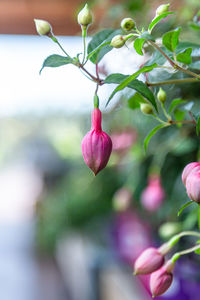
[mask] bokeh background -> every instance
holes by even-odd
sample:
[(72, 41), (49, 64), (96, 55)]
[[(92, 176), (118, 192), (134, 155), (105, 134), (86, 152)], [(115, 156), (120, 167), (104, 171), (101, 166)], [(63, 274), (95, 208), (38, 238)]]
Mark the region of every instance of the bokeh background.
[[(177, 219), (177, 211), (188, 199), (181, 181), (181, 171), (188, 162), (197, 160), (199, 153), (199, 140), (193, 127), (169, 128), (157, 134), (150, 142), (148, 152), (144, 154), (143, 141), (148, 131), (157, 123), (142, 114), (139, 109), (133, 110), (131, 98), (134, 94), (128, 90), (113, 100), (109, 107), (105, 110), (105, 104), (114, 86), (102, 87), (100, 94), (100, 106), (103, 112), (103, 129), (112, 136), (114, 149), (108, 167), (95, 178), (83, 161), (80, 145), (83, 137), (90, 128), (90, 116), (95, 86), (72, 66), (65, 66), (55, 69), (46, 68), (39, 76), (39, 71), (45, 58), (51, 54), (63, 54), (50, 39), (36, 35), (33, 18), (48, 20), (52, 25), (54, 33), (68, 52), (73, 56), (82, 51), (81, 31), (76, 21), (77, 14), (85, 3), (78, 0), (0, 0), (0, 60), (1, 64), (0, 79), (1, 84), (0, 103), (0, 299), (7, 300), (122, 300), (150, 300), (147, 277), (136, 278), (132, 276), (133, 263), (138, 254), (149, 245), (158, 246), (175, 233), (185, 229), (196, 229), (199, 223), (197, 210), (192, 206)], [(122, 18), (130, 16), (136, 20), (138, 27), (145, 26), (154, 16), (156, 7), (165, 2), (158, 1), (130, 0), (118, 1), (88, 1), (95, 17), (95, 22), (90, 26), (88, 39), (99, 30), (106, 28), (118, 28)], [(199, 257), (192, 255), (180, 261), (176, 269), (174, 282), (171, 288), (161, 299), (169, 299), (194, 300), (199, 299)], [(199, 31), (194, 31), (190, 26), (194, 16), (199, 10), (199, 0), (171, 1), (171, 8), (177, 14), (155, 28), (155, 35), (160, 36), (164, 32), (179, 25), (183, 27), (181, 39), (197, 42), (199, 38)], [(112, 72), (132, 73), (144, 63), (144, 59), (125, 46), (122, 50), (112, 50), (102, 61), (100, 66), (103, 76)], [(167, 89), (168, 101), (180, 97), (194, 102), (193, 109), (198, 112), (199, 87), (189, 85), (176, 89), (172, 86)], [(153, 208), (141, 202), (143, 190), (156, 178), (162, 195), (161, 205)], [(184, 240), (182, 246), (186, 248), (188, 241)], [(94, 67), (89, 64), (89, 68), (93, 73)], [(200, 53), (195, 53), (198, 60)]]

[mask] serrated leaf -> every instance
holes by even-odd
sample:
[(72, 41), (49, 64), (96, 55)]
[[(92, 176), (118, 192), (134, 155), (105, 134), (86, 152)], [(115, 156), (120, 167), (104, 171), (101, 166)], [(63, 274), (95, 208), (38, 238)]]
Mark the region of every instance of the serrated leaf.
[[(154, 107), (157, 108), (155, 98), (152, 92), (147, 86), (146, 84), (139, 80), (136, 79), (129, 83), (127, 87), (135, 90), (148, 100), (149, 100)], [(129, 77), (129, 75), (126, 75), (118, 73), (115, 73), (110, 75), (105, 79), (104, 83), (109, 83), (107, 84), (115, 83), (115, 84), (119, 83), (119, 84), (123, 82), (125, 79)]]
[(135, 39), (134, 43), (134, 47), (136, 51), (139, 55), (143, 55), (142, 48), (145, 41), (146, 40), (142, 38), (138, 38), (136, 39)]
[(41, 73), (45, 66), (46, 67), (57, 67), (72, 63), (73, 63), (73, 59), (69, 57), (59, 55), (55, 54), (48, 56), (44, 61), (39, 73)]
[(160, 125), (159, 125), (152, 129), (151, 131), (146, 137), (144, 141), (144, 146), (145, 152), (146, 152), (149, 142), (153, 135), (155, 135), (156, 132), (160, 129), (164, 127), (166, 127), (166, 125), (162, 124)]
[(199, 116), (196, 123), (196, 131), (197, 137), (199, 135), (200, 131), (200, 116)]
[(166, 48), (167, 49), (172, 52), (174, 52), (179, 42), (179, 36), (181, 29), (180, 27), (172, 31), (170, 31), (164, 34), (162, 38), (162, 42), (163, 44)]
[(181, 207), (178, 212), (177, 215), (179, 217), (183, 210), (187, 207), (193, 203), (195, 202), (192, 201), (190, 201), (188, 202)]
[(169, 107), (169, 112), (170, 116), (172, 112), (178, 105), (185, 103), (186, 101), (182, 99), (174, 99), (171, 103)]
[[(143, 67), (139, 70), (131, 75), (124, 79), (112, 93), (109, 98), (106, 105), (107, 106), (112, 98), (117, 92), (122, 90), (126, 87), (135, 79), (142, 73), (149, 72), (153, 70), (153, 69), (157, 67), (157, 65), (156, 63), (150, 66), (147, 66)], [(157, 108), (156, 103), (152, 103), (156, 110), (157, 110)]]
[(182, 52), (179, 53), (179, 55), (178, 53), (176, 57), (178, 61), (183, 63), (186, 64), (191, 64), (192, 60), (191, 58), (192, 48), (187, 48), (187, 49)]
[(151, 33), (152, 29), (156, 26), (156, 24), (164, 18), (171, 14), (175, 13), (173, 12), (166, 12), (154, 18), (152, 21), (149, 25), (148, 29)]
[(140, 108), (140, 103), (146, 103), (146, 102), (142, 96), (138, 93), (136, 92), (133, 96), (128, 99), (128, 107), (134, 110), (135, 109)]
[[(88, 57), (92, 63), (96, 63), (95, 64), (101, 60), (104, 56), (106, 54), (110, 51), (111, 51), (113, 47), (111, 47), (109, 42), (111, 41), (114, 36), (121, 33), (121, 30), (106, 29), (102, 31), (101, 31), (95, 35), (89, 43), (87, 49)], [(92, 54), (90, 53), (95, 52)]]

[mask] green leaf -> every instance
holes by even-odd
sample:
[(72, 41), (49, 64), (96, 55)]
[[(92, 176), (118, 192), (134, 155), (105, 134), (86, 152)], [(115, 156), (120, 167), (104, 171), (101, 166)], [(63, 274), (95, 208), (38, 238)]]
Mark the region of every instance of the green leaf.
[[(139, 80), (136, 79), (129, 83), (127, 87), (135, 90), (141, 94), (144, 97), (151, 102), (151, 103), (155, 108), (155, 109), (157, 108), (155, 98), (152, 92), (147, 86), (146, 84)], [(126, 75), (118, 73), (115, 73), (110, 75), (105, 79), (104, 83), (109, 83), (107, 84), (116, 83), (114, 84), (122, 83), (125, 79), (129, 77), (129, 75)]]
[(187, 49), (182, 52), (179, 53), (179, 55), (178, 53), (176, 57), (178, 61), (183, 63), (186, 64), (191, 64), (192, 60), (191, 58), (192, 48), (187, 48)]
[(135, 39), (134, 43), (134, 47), (136, 51), (139, 55), (143, 55), (142, 48), (145, 41), (146, 40), (142, 38), (138, 38), (136, 39)]
[(95, 35), (89, 43), (87, 49), (88, 57), (92, 63), (96, 64), (98, 62), (103, 58), (105, 54), (106, 54), (114, 48), (110, 46), (110, 42), (114, 36), (121, 33), (121, 30), (106, 29), (102, 31), (101, 31)]
[(144, 146), (145, 152), (146, 152), (149, 142), (153, 135), (155, 135), (156, 132), (160, 129), (164, 127), (166, 127), (166, 125), (162, 124), (160, 125), (159, 125), (152, 129), (151, 131), (146, 137), (144, 141)]
[[(122, 90), (126, 87), (135, 79), (142, 73), (149, 72), (153, 70), (153, 69), (157, 67), (157, 65), (156, 63), (150, 66), (147, 66), (143, 67), (139, 70), (131, 75), (124, 79), (112, 93), (109, 98), (106, 105), (107, 106), (112, 98), (117, 92)], [(153, 105), (157, 111), (157, 107), (155, 102)]]
[(155, 39), (148, 31), (145, 31), (141, 34), (140, 38), (142, 38), (148, 41), (149, 40), (155, 41)]
[(69, 57), (59, 55), (55, 54), (48, 56), (44, 61), (39, 73), (41, 73), (44, 67), (57, 67), (68, 64), (73, 63), (73, 59)]
[(172, 31), (170, 31), (164, 34), (162, 38), (162, 42), (163, 44), (169, 51), (174, 52), (179, 42), (179, 36), (181, 29), (180, 27)]
[[(187, 112), (177, 109), (174, 111), (174, 114), (176, 121), (180, 121), (184, 120), (185, 114)], [(180, 127), (183, 125), (180, 123), (176, 125), (179, 127)]]
[(174, 99), (171, 103), (169, 107), (169, 112), (170, 116), (172, 112), (178, 105), (185, 103), (187, 101), (180, 99)]
[(179, 217), (183, 210), (187, 207), (193, 203), (195, 202), (192, 201), (190, 201), (188, 202), (181, 207), (178, 212), (177, 215)]
[(198, 249), (194, 251), (197, 255), (200, 255), (200, 249)]
[(140, 108), (140, 103), (146, 103), (146, 102), (142, 96), (138, 93), (136, 92), (132, 97), (128, 99), (128, 107), (134, 110), (135, 109)]
[(151, 33), (152, 29), (156, 26), (156, 24), (164, 18), (168, 16), (169, 14), (173, 14), (175, 12), (166, 12), (154, 18), (150, 24), (149, 25), (148, 29)]
[(200, 116), (199, 116), (196, 123), (196, 131), (197, 137), (199, 135), (200, 131)]

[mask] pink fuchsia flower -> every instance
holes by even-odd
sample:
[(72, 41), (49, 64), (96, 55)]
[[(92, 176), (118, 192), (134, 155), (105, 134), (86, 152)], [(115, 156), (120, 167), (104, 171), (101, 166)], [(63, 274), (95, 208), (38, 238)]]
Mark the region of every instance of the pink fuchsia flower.
[(200, 170), (196, 171), (192, 171), (187, 177), (186, 182), (186, 190), (188, 195), (190, 199), (198, 203), (200, 203)]
[(158, 176), (151, 177), (149, 180), (148, 186), (143, 190), (141, 197), (141, 202), (145, 209), (151, 212), (157, 211), (157, 210), (161, 205), (163, 202), (165, 195), (165, 193), (163, 189), (161, 184), (160, 179)]
[(183, 170), (182, 175), (182, 181), (185, 186), (186, 184), (186, 180), (189, 174), (194, 171), (200, 170), (200, 163), (198, 162), (192, 162), (188, 164), (187, 164)]
[(97, 175), (99, 171), (106, 167), (107, 164), (112, 150), (112, 143), (111, 139), (108, 134), (103, 131), (102, 132), (101, 123), (101, 112), (98, 108), (94, 108), (92, 112), (92, 125), (91, 129), (85, 136), (82, 141), (82, 151), (83, 157), (87, 166), (93, 171), (95, 175)]
[(171, 285), (173, 280), (173, 276), (172, 272), (174, 268), (174, 264), (172, 261), (168, 261), (166, 264), (156, 271), (151, 274), (150, 279), (150, 289), (153, 297), (159, 296), (165, 293)]
[(156, 248), (150, 247), (143, 251), (140, 256), (139, 256), (135, 262), (134, 267), (134, 274), (137, 275), (149, 274), (160, 268), (164, 263), (164, 255)]

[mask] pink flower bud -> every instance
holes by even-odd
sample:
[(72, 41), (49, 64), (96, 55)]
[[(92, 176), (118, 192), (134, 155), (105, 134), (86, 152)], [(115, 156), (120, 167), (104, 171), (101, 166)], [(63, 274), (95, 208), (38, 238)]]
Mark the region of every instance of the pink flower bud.
[(200, 170), (196, 171), (192, 171), (187, 177), (186, 182), (186, 187), (187, 193), (191, 200), (196, 201), (194, 202), (200, 203)]
[(174, 263), (172, 261), (168, 261), (167, 263), (158, 270), (152, 273), (150, 277), (150, 288), (152, 295), (152, 297), (160, 296), (161, 295), (170, 287), (173, 280), (173, 276), (172, 271), (174, 267)]
[(132, 199), (132, 194), (130, 190), (128, 188), (124, 187), (116, 191), (113, 198), (113, 207), (115, 211), (120, 211), (118, 212), (126, 211), (129, 207), (131, 203)]
[(158, 249), (151, 247), (143, 251), (140, 256), (139, 256), (135, 262), (134, 267), (134, 274), (136, 275), (145, 274), (149, 274), (153, 272), (162, 266), (164, 262), (164, 256)]
[(145, 209), (151, 212), (153, 212), (157, 210), (161, 205), (163, 202), (165, 195), (165, 193), (161, 185), (160, 178), (158, 177), (153, 177), (155, 178), (150, 178), (148, 185), (143, 191), (141, 197), (141, 201)]
[(187, 164), (183, 170), (182, 175), (182, 181), (185, 186), (186, 184), (186, 180), (188, 175), (192, 172), (199, 169), (200, 171), (200, 163), (198, 162), (194, 162)]
[(95, 108), (92, 112), (92, 127), (90, 131), (86, 134), (82, 141), (82, 152), (85, 162), (89, 168), (93, 171), (95, 175), (107, 165), (112, 149), (112, 142), (110, 137), (103, 131), (102, 132), (101, 123), (101, 111), (97, 108)]

